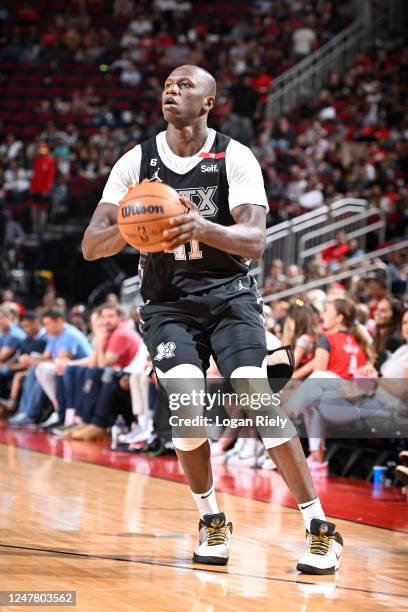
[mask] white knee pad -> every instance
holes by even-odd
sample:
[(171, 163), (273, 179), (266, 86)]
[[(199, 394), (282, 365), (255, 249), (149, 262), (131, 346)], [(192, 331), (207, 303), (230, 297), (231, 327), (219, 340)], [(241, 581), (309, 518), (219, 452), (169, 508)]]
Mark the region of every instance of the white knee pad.
[(184, 451), (192, 451), (199, 447), (207, 441), (207, 437), (204, 438), (173, 438), (173, 443), (175, 447), (179, 450)]
[(261, 367), (253, 366), (244, 366), (236, 368), (231, 374), (231, 379), (237, 378), (244, 379), (267, 379), (267, 361), (266, 356), (262, 363)]
[(180, 364), (172, 368), (166, 372), (161, 371), (158, 367), (155, 367), (155, 370), (160, 381), (163, 379), (186, 379), (190, 378), (197, 379), (202, 379), (204, 383), (204, 374), (202, 370), (198, 367), (191, 364), (186, 363), (184, 364)]
[[(159, 368), (155, 367), (160, 382), (167, 392), (188, 393), (194, 390), (205, 390), (205, 379), (203, 371), (198, 367), (194, 365), (186, 363), (187, 364), (181, 364), (172, 368), (167, 372), (162, 372)], [(180, 437), (173, 437), (173, 443), (176, 449), (183, 451), (192, 451), (199, 447), (207, 441), (207, 437), (190, 438)], [(170, 383), (176, 381), (175, 386)], [(195, 416), (192, 412), (191, 416)]]

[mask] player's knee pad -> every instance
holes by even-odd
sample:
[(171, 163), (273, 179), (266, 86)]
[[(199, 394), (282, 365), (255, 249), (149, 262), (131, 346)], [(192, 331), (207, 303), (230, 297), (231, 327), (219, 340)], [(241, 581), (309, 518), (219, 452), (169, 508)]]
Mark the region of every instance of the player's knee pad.
[(157, 375), (160, 381), (163, 379), (202, 379), (204, 382), (204, 374), (202, 370), (197, 366), (190, 364), (186, 363), (184, 364), (180, 364), (172, 368), (165, 373), (156, 366), (155, 369)]
[(182, 451), (192, 451), (198, 448), (208, 441), (207, 437), (199, 438), (181, 438), (173, 437), (173, 443), (175, 448)]
[(230, 379), (265, 379), (267, 376), (267, 362), (265, 358), (261, 366), (242, 366), (235, 369), (231, 374)]
[[(185, 417), (192, 417), (202, 413), (203, 404), (193, 400), (198, 398), (200, 393), (205, 393), (205, 379), (204, 374), (200, 368), (191, 364), (181, 364), (171, 368), (168, 372), (163, 372), (157, 367), (156, 371), (160, 385), (166, 392), (169, 402), (169, 407), (171, 411), (176, 410)], [(192, 401), (189, 402), (189, 396)]]
[(279, 445), (286, 442), (297, 434), (295, 427), (281, 406), (278, 392), (271, 386), (271, 382), (266, 375), (267, 365), (265, 360), (261, 367), (250, 366), (237, 368), (231, 375), (231, 384), (238, 396), (241, 405), (256, 426), (263, 440), (269, 441), (267, 448)]

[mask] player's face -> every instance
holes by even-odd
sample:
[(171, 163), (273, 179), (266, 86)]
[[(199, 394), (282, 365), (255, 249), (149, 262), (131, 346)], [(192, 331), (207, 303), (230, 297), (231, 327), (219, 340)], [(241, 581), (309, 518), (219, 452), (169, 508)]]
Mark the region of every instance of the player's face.
[(162, 97), (162, 109), (165, 120), (171, 123), (187, 124), (192, 121), (203, 115), (209, 110), (208, 105), (209, 96), (205, 95), (204, 85), (197, 72), (186, 68), (182, 70), (176, 70), (169, 75), (165, 82)]

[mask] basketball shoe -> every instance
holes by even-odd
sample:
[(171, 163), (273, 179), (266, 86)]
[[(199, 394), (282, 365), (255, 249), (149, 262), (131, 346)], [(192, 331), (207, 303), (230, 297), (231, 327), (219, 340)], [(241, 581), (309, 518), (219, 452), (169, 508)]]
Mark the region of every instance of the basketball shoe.
[(230, 548), (230, 541), (233, 528), (231, 522), (226, 523), (226, 518), (223, 512), (216, 514), (207, 514), (199, 521), (199, 545), (195, 551), (193, 557), (194, 562), (213, 565), (225, 565), (228, 563)]
[(328, 574), (333, 574), (339, 567), (339, 561), (343, 547), (343, 541), (341, 535), (335, 531), (335, 524), (315, 518), (311, 520), (310, 531), (306, 529), (306, 550), (297, 565), (297, 570), (302, 573), (307, 574), (317, 574), (321, 575)]

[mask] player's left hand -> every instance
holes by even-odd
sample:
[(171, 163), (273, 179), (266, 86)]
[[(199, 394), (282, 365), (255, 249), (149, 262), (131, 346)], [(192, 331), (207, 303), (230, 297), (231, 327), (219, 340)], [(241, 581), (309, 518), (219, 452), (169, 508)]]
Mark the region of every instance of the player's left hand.
[(196, 205), (184, 196), (180, 196), (180, 201), (189, 208), (187, 214), (178, 215), (169, 219), (169, 224), (171, 228), (163, 232), (163, 236), (164, 240), (162, 244), (164, 251), (172, 251), (176, 249), (181, 245), (191, 240), (203, 241), (208, 229), (208, 221), (200, 214)]

